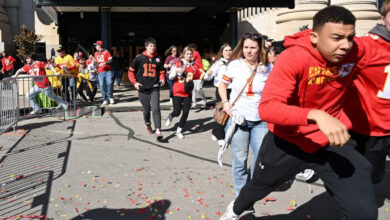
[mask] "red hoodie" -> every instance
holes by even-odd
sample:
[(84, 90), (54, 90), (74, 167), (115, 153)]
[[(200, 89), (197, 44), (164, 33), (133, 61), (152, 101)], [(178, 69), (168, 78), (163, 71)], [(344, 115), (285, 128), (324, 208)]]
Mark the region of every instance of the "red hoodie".
[(312, 45), (309, 36), (312, 30), (307, 30), (285, 38), (285, 42), (284, 46), (287, 48), (278, 58), (266, 82), (259, 107), (259, 114), (262, 120), (267, 121), (269, 129), (273, 134), (294, 144), (299, 146), (305, 152), (312, 153), (329, 144), (327, 137), (321, 132), (316, 124), (308, 122), (307, 117), (310, 110), (315, 109), (319, 109), (325, 111), (345, 124), (348, 129), (351, 128), (351, 123), (342, 109), (346, 91), (352, 83), (355, 65), (365, 51), (355, 43), (352, 50), (340, 64), (333, 64), (326, 62), (319, 52)]

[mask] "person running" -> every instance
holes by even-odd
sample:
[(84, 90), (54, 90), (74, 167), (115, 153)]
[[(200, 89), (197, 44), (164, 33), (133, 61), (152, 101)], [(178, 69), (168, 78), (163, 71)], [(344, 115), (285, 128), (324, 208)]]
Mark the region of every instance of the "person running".
[[(73, 73), (71, 72), (76, 68), (74, 60), (72, 56), (68, 54), (66, 54), (65, 49), (64, 47), (61, 47), (57, 49), (58, 55), (55, 59), (55, 66), (53, 67), (58, 67), (60, 70), (60, 74), (65, 75), (65, 74), (68, 76), (61, 76), (62, 92), (62, 94), (66, 101), (70, 102), (75, 96), (76, 87), (74, 78), (75, 77), (68, 75)], [(71, 92), (69, 93), (69, 88)]]
[(110, 105), (115, 103), (113, 96), (113, 77), (111, 64), (112, 62), (112, 57), (109, 51), (103, 48), (103, 41), (99, 40), (94, 44), (97, 51), (95, 52), (94, 57), (96, 61), (97, 68), (98, 78), (99, 83), (103, 101), (102, 105), (107, 105), (109, 100)]
[[(156, 40), (153, 38), (147, 38), (145, 41), (146, 50), (141, 54), (135, 58), (130, 68), (129, 67), (128, 77), (133, 85), (138, 91), (139, 99), (143, 107), (143, 112), (144, 120), (146, 127), (148, 133), (151, 134), (155, 133), (157, 140), (161, 141), (163, 138), (161, 131), (161, 122), (160, 99), (160, 87), (164, 86), (165, 82), (165, 73), (163, 69), (163, 64), (162, 60), (158, 55), (156, 51), (157, 47)], [(151, 117), (150, 112), (152, 109), (153, 121), (156, 129), (154, 133), (153, 131), (150, 119)]]
[(172, 66), (173, 65), (179, 60), (180, 60), (180, 57), (177, 55), (179, 54), (178, 50), (176, 46), (172, 45), (166, 50), (164, 55), (167, 56), (164, 63), (164, 67), (166, 71), (166, 79), (169, 86), (169, 92), (170, 102), (172, 105), (173, 101), (172, 102), (173, 95), (173, 85), (174, 81), (169, 79), (169, 73)]
[[(207, 72), (208, 73), (205, 78), (205, 80), (209, 80), (214, 79), (213, 84), (216, 88), (215, 94), (217, 103), (218, 102), (222, 101), (218, 91), (218, 89), (219, 85), (222, 80), (222, 75), (226, 72), (227, 66), (231, 56), (232, 50), (231, 46), (226, 43), (221, 46), (219, 51), (217, 55), (215, 63), (213, 64)], [(218, 141), (218, 145), (223, 145), (225, 136), (224, 126), (217, 124), (215, 128), (213, 128), (212, 133), (212, 140)], [(231, 83), (227, 88), (227, 96), (228, 100), (230, 98), (231, 88)]]
[(93, 86), (90, 82), (89, 80), (90, 78), (90, 74), (89, 74), (85, 59), (83, 59), (83, 58), (79, 60), (79, 71), (77, 79), (77, 92), (86, 103), (88, 100), (84, 93), (84, 89), (85, 90), (88, 96), (90, 101), (93, 102), (94, 98), (93, 93)]
[(14, 58), (5, 51), (4, 50), (1, 54), (3, 58), (1, 59), (2, 67), (0, 77), (0, 81), (2, 78), (11, 77), (14, 73), (14, 64), (16, 63), (16, 59)]
[(306, 168), (311, 168), (318, 174), (331, 194), (342, 207), (344, 218), (356, 220), (376, 220), (378, 215), (373, 187), (370, 180), (371, 164), (355, 149), (356, 143), (350, 137), (348, 133), (351, 123), (342, 109), (348, 88), (354, 79), (354, 67), (365, 52), (355, 37), (355, 18), (349, 10), (338, 6), (329, 6), (316, 13), (313, 19), (313, 29), (304, 31), (285, 38), (285, 45), (287, 49), (279, 56), (270, 75), (267, 80), (259, 107), (259, 113), (263, 120), (267, 121), (270, 131), (264, 138), (257, 160), (253, 177), (241, 190), (239, 195), (228, 207), (221, 220), (238, 220), (243, 211), (272, 192), (274, 188)]
[[(69, 105), (63, 100), (59, 96), (55, 95), (54, 91), (46, 74), (46, 69), (49, 69), (49, 65), (44, 62), (40, 61), (35, 61), (35, 55), (26, 55), (26, 65), (19, 69), (13, 77), (17, 78), (19, 74), (23, 72), (27, 73), (30, 75), (35, 76), (34, 81), (34, 85), (29, 91), (26, 95), (26, 97), (29, 101), (32, 108), (31, 115), (37, 114), (41, 112), (41, 110), (36, 100), (35, 101), (35, 96), (39, 95), (42, 91), (49, 99), (58, 103), (58, 107), (67, 110)], [(56, 75), (60, 75), (57, 72)]]
[[(258, 108), (265, 83), (268, 77), (267, 67), (266, 50), (264, 46), (264, 41), (259, 33), (247, 33), (241, 37), (239, 42), (231, 55), (232, 59), (222, 77), (219, 87), (219, 92), (223, 105), (224, 111), (231, 116), (226, 127), (233, 126), (237, 118), (242, 118), (241, 123), (237, 124), (230, 142), (232, 154), (232, 167), (235, 193), (238, 195), (241, 189), (253, 174), (256, 158), (265, 134), (268, 132), (267, 123), (262, 120), (258, 112)], [(247, 166), (249, 146), (251, 146), (253, 154), (253, 161), (251, 165), (250, 174)], [(229, 100), (227, 94), (227, 87), (231, 84), (232, 91)], [(233, 108), (232, 103), (237, 99)]]
[[(202, 87), (203, 87), (203, 80), (198, 79), (194, 79), (196, 80), (193, 80), (194, 86), (194, 88), (192, 92), (192, 103), (191, 107), (194, 108), (196, 107), (196, 97), (198, 93), (202, 101), (201, 104), (201, 108), (205, 108), (207, 103), (207, 100)], [(193, 51), (193, 62), (197, 67), (203, 71), (204, 71), (202, 60), (202, 59), (197, 49), (197, 45), (193, 43), (192, 43), (188, 45)]]
[(177, 117), (182, 113), (180, 121), (176, 131), (176, 136), (181, 139), (184, 139), (183, 130), (188, 117), (191, 106), (191, 102), (192, 100), (191, 96), (194, 85), (193, 84), (193, 79), (198, 79), (202, 80), (204, 78), (205, 74), (198, 66), (193, 64), (193, 51), (191, 47), (188, 46), (183, 49), (182, 58), (173, 65), (170, 72), (169, 77), (172, 80), (174, 80), (173, 89), (173, 112), (169, 113), (166, 119), (165, 125), (167, 127), (171, 124), (173, 117)]
[(370, 30), (368, 35), (360, 38), (367, 51), (359, 64), (360, 70), (348, 94), (345, 110), (352, 122), (352, 128), (350, 132), (352, 139), (356, 140), (358, 151), (362, 153), (371, 163), (373, 167), (371, 177), (374, 184), (378, 183), (385, 177), (385, 168), (387, 151), (390, 147), (390, 111), (389, 107), (390, 103), (390, 16), (390, 0), (383, 2), (380, 12), (381, 16), (380, 23)]

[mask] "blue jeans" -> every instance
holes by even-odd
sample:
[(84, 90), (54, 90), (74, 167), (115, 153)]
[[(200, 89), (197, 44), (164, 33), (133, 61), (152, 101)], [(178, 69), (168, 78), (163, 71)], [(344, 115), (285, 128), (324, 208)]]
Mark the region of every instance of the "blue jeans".
[(118, 87), (120, 84), (121, 84), (123, 72), (122, 70), (112, 70), (113, 75), (113, 79), (114, 81), (116, 77)]
[[(234, 133), (230, 144), (232, 153), (232, 166), (234, 186), (235, 191), (237, 197), (242, 187), (250, 180), (253, 174), (255, 164), (260, 147), (264, 137), (267, 132), (268, 132), (267, 123), (263, 121), (259, 121), (255, 122), (251, 121), (246, 121), (245, 125), (237, 126), (235, 133)], [(250, 178), (248, 175), (250, 170), (247, 167), (249, 147), (249, 143), (251, 147), (253, 154), (253, 161), (250, 168), (251, 174)], [(229, 120), (228, 125), (230, 122), (230, 118)]]
[(112, 99), (113, 97), (113, 90), (112, 86), (113, 82), (112, 71), (108, 71), (104, 72), (100, 72), (98, 75), (98, 77), (101, 93), (102, 93), (102, 97), (104, 101), (108, 101), (108, 99)]
[(52, 86), (50, 86), (46, 88), (39, 88), (38, 86), (34, 85), (26, 95), (26, 98), (29, 100), (30, 104), (30, 105), (33, 109), (34, 110), (39, 110), (40, 108), (35, 99), (35, 96), (39, 95), (41, 92), (43, 93), (53, 101), (55, 101), (59, 104), (62, 105), (66, 105), (68, 104), (55, 94), (53, 89)]
[(166, 80), (168, 84), (169, 88), (169, 97), (172, 98), (173, 98), (173, 88), (174, 80), (170, 80), (169, 77), (169, 73), (167, 73), (166, 76)]

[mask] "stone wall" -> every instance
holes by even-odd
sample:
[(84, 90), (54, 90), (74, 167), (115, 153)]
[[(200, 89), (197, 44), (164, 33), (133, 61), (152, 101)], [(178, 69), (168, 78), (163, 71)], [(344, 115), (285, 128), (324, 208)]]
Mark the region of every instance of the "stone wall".
[(360, 36), (366, 33), (378, 22), (379, 16), (376, 0), (307, 0), (295, 0), (296, 6), (294, 9), (266, 8), (247, 8), (239, 11), (238, 16), (239, 21), (238, 34), (240, 37), (243, 33), (256, 31), (266, 35), (276, 40), (282, 40), (284, 36), (293, 34), (298, 31), (304, 25), (308, 25), (311, 29), (314, 14), (329, 4), (342, 6), (347, 8), (353, 12), (357, 19), (356, 26), (357, 35)]

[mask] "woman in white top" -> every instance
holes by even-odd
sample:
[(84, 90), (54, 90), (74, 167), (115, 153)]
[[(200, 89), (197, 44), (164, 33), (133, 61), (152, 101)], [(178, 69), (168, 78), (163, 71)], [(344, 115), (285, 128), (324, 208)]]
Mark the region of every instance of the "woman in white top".
[[(218, 89), (220, 83), (222, 79), (222, 76), (225, 72), (232, 53), (232, 49), (230, 45), (226, 43), (221, 46), (219, 51), (217, 55), (216, 61), (210, 68), (207, 72), (208, 73), (205, 78), (205, 80), (210, 81), (208, 80), (214, 79), (213, 83), (216, 88), (215, 97), (216, 95), (216, 101), (219, 102), (221, 101), (221, 98), (219, 94)], [(218, 140), (218, 145), (223, 145), (225, 136), (224, 127), (225, 126), (220, 125), (216, 124), (218, 125), (212, 130), (212, 139), (214, 140)], [(229, 97), (231, 91), (230, 84), (227, 89), (227, 97)]]
[[(251, 146), (253, 154), (253, 160), (251, 171), (251, 177), (253, 174), (254, 167), (261, 144), (264, 136), (268, 130), (265, 122), (261, 120), (261, 116), (258, 113), (258, 107), (263, 89), (268, 76), (266, 50), (264, 46), (264, 41), (261, 35), (256, 33), (247, 33), (241, 37), (239, 42), (232, 54), (232, 58), (225, 72), (219, 85), (219, 93), (224, 105), (224, 111), (231, 116), (229, 120), (231, 120), (234, 114), (241, 115), (245, 120), (243, 124), (237, 126), (231, 140), (232, 164), (234, 183), (234, 187), (237, 195), (248, 180), (249, 170), (247, 166), (249, 146)], [(235, 100), (244, 86), (246, 87), (233, 107), (231, 103)], [(229, 100), (227, 96), (227, 86), (231, 85), (232, 90)], [(245, 85), (250, 78), (256, 67), (257, 68), (252, 82)]]

